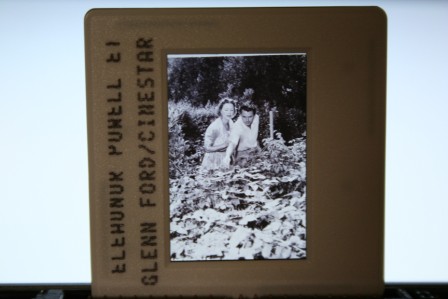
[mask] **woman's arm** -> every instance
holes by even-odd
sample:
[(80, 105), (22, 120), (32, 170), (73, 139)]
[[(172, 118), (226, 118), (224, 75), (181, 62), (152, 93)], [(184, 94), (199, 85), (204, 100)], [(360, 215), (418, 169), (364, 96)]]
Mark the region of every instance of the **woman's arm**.
[(225, 142), (218, 144), (214, 144), (220, 133), (219, 129), (216, 125), (216, 122), (212, 122), (206, 130), (205, 134), (204, 135), (204, 148), (207, 153), (225, 151), (228, 145), (228, 141), (226, 140)]
[[(222, 122), (217, 119), (209, 125), (204, 135), (204, 148), (207, 153), (218, 152), (222, 152), (226, 151), (227, 147), (228, 147), (229, 143), (228, 139), (218, 144), (215, 144), (216, 140), (223, 141), (221, 140), (225, 138), (219, 138), (219, 136), (225, 136), (228, 134), (222, 126)], [(230, 128), (234, 127), (233, 126), (233, 121), (230, 120), (229, 123)]]
[(210, 146), (205, 145), (204, 147), (206, 152), (210, 153), (211, 152), (219, 152), (224, 151), (226, 150), (229, 143), (227, 142), (229, 141), (225, 141), (224, 143), (216, 145), (208, 145)]

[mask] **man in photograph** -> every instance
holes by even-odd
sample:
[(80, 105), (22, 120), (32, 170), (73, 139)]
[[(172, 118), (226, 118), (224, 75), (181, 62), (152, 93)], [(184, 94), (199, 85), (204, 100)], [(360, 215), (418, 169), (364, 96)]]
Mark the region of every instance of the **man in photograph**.
[(259, 117), (256, 113), (256, 107), (251, 103), (244, 103), (240, 108), (240, 115), (234, 125), (229, 137), (229, 144), (226, 150), (226, 154), (224, 160), (224, 165), (229, 166), (233, 154), (234, 160), (234, 165), (238, 165), (243, 167), (247, 165), (247, 162), (251, 160), (260, 150), (257, 139), (258, 138), (259, 122)]

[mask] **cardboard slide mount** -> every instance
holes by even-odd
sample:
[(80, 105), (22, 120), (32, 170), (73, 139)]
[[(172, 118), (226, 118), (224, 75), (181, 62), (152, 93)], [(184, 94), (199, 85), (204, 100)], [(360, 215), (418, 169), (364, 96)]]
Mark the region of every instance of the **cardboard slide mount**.
[[(277, 295), (377, 295), (383, 292), (384, 166), (385, 146), (386, 16), (381, 9), (373, 7), (331, 7), (325, 8), (226, 8), (204, 9), (94, 9), (86, 15), (85, 26), (88, 130), (92, 263), (92, 291), (94, 297), (222, 296), (227, 297)], [(307, 205), (307, 256), (303, 259), (236, 261), (212, 261), (174, 262), (170, 260), (170, 253), (167, 103), (167, 54), (219, 54), (291, 53), (307, 53), (307, 163), (306, 167)]]

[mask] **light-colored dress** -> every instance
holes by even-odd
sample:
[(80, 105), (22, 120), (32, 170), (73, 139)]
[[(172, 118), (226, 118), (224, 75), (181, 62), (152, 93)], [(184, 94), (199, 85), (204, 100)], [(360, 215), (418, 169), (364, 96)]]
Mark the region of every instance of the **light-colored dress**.
[[(229, 120), (229, 130), (227, 130), (221, 118), (219, 117), (210, 124), (206, 130), (204, 137), (204, 147), (219, 145), (224, 143), (228, 140), (229, 136), (234, 124), (232, 120)], [(205, 153), (202, 163), (201, 168), (203, 170), (208, 170), (224, 168), (223, 161), (225, 154), (226, 148), (220, 150), (222, 151)]]

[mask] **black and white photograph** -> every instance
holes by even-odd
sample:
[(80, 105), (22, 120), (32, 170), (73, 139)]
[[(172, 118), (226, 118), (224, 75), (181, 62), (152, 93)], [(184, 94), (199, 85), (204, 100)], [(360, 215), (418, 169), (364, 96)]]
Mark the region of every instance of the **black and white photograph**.
[(306, 202), (306, 117), (307, 53), (267, 53), (261, 54), (223, 54), (167, 55), (169, 174), (170, 261), (252, 260), (305, 259), (307, 255)]

